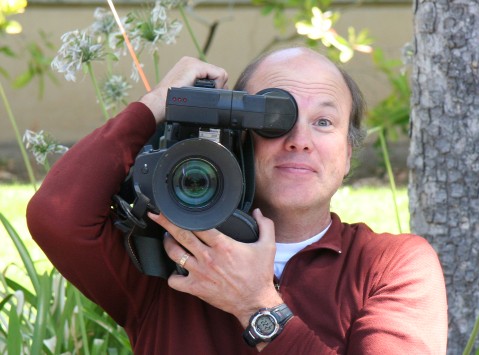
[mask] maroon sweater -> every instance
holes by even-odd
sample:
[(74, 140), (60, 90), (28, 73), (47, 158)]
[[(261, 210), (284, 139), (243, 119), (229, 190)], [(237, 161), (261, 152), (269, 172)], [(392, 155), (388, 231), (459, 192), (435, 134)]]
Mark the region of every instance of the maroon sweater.
[[(142, 103), (133, 103), (115, 118), (80, 141), (55, 165), (29, 204), (27, 211), (28, 224), (32, 235), (61, 273), (90, 298), (101, 306), (128, 332), (135, 354), (255, 354), (256, 350), (248, 347), (242, 340), (242, 327), (235, 317), (211, 306), (191, 295), (178, 292), (168, 287), (164, 279), (145, 276), (137, 271), (124, 249), (122, 233), (113, 226), (110, 211), (110, 199), (118, 190), (138, 152), (156, 127), (151, 112)], [(263, 350), (263, 354), (445, 354), (447, 334), (446, 297), (442, 272), (436, 253), (424, 239), (411, 235), (374, 234), (365, 224), (347, 225), (332, 213), (332, 225), (322, 239), (296, 254), (287, 264), (280, 282), (280, 294), (296, 316), (287, 325), (283, 333)]]

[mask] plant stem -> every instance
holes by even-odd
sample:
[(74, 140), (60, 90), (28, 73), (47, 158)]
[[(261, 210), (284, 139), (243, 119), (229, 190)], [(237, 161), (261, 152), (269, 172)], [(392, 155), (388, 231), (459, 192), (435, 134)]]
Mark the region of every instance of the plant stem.
[(109, 115), (103, 100), (100, 89), (93, 71), (93, 66), (92, 68), (91, 62), (87, 62), (86, 65), (95, 90), (97, 98), (101, 107), (103, 115), (104, 115), (105, 121), (109, 119)]
[(392, 170), (384, 133), (384, 129), (382, 127), (379, 131), (379, 137), (382, 151), (385, 163), (390, 184), (392, 195), (395, 211), (396, 218), (398, 227), (399, 233), (402, 233), (401, 223), (399, 213), (399, 209), (397, 204), (397, 200), (396, 187), (394, 176)]
[(199, 56), (201, 60), (207, 62), (206, 57), (197, 40), (192, 29), (184, 11), (184, 10), (183, 6), (179, 6), (179, 10), (183, 20), (191, 37)]
[(464, 350), (463, 355), (470, 355), (472, 352), (475, 341), (479, 332), (479, 316), (476, 320), (471, 334)]
[(48, 159), (49, 158), (46, 158), (44, 164), (43, 163), (44, 167), (44, 168), (47, 173), (49, 172), (51, 167), (49, 162)]
[(159, 64), (159, 53), (155, 50), (153, 54), (154, 65), (155, 75), (155, 84), (158, 84), (160, 81)]
[(27, 152), (23, 144), (18, 128), (17, 124), (4, 90), (3, 86), (0, 81), (0, 93), (9, 118), (13, 128), (15, 136), (21, 152), (25, 165), (30, 181), (35, 191), (37, 190), (35, 177), (33, 171)]

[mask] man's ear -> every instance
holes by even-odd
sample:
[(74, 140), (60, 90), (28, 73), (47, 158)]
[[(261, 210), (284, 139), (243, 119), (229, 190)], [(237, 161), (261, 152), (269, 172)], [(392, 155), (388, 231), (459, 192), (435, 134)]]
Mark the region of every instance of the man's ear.
[(350, 142), (348, 142), (347, 147), (347, 153), (345, 165), (345, 175), (343, 176), (347, 177), (349, 175), (351, 168), (352, 150), (353, 152), (352, 145)]

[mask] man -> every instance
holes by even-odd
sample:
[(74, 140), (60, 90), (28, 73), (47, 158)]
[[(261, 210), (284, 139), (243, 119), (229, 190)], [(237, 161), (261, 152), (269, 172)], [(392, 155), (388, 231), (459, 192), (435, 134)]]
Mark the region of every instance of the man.
[[(259, 351), (265, 354), (445, 354), (447, 333), (446, 300), (442, 272), (436, 254), (424, 239), (411, 235), (377, 235), (363, 224), (345, 225), (329, 209), (331, 198), (349, 172), (352, 150), (362, 110), (359, 94), (350, 78), (324, 57), (306, 48), (291, 48), (274, 52), (262, 58), (247, 69), (239, 84), (252, 94), (269, 87), (285, 89), (295, 97), (298, 105), (298, 120), (293, 129), (281, 138), (269, 139), (254, 135), (257, 191), (253, 216), (259, 224), (260, 240), (251, 244), (240, 243), (214, 230), (198, 232), (183, 230), (169, 222), (164, 216), (150, 213), (149, 217), (167, 230), (164, 246), (171, 259), (181, 264), (190, 273), (186, 277), (175, 273), (167, 280), (144, 276), (136, 270), (125, 252), (120, 232), (113, 226), (110, 214), (110, 199), (118, 190), (138, 152), (155, 130), (155, 124), (164, 120), (167, 87), (191, 86), (196, 78), (214, 79), (218, 88), (225, 88), (227, 75), (223, 69), (191, 58), (182, 58), (156, 88), (73, 147), (54, 167), (29, 205), (27, 215), (30, 230), (33, 236), (59, 270), (90, 298), (102, 306), (128, 332), (135, 354), (253, 354)], [(265, 307), (273, 317), (263, 316), (260, 310)]]

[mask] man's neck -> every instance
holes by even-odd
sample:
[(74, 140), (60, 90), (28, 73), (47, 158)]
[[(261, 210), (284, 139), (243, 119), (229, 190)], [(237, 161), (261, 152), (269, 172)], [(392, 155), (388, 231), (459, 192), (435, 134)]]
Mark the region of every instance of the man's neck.
[(280, 211), (263, 207), (261, 209), (263, 214), (274, 221), (275, 226), (276, 242), (287, 243), (296, 243), (308, 239), (324, 230), (331, 223), (331, 217), (329, 208), (321, 209), (315, 209), (311, 208), (306, 211), (302, 210), (287, 211), (283, 210)]

